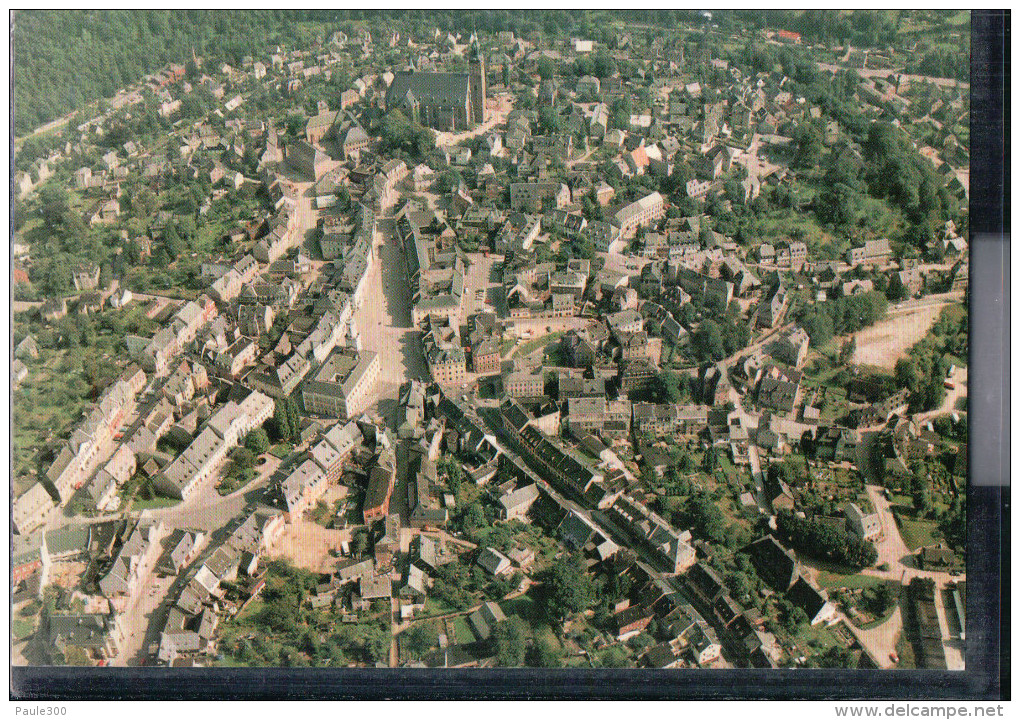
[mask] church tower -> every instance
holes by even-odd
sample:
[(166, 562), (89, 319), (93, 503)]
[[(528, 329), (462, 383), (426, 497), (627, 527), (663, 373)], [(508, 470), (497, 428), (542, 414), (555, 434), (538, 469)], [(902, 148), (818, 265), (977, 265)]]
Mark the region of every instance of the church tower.
[(486, 93), (486, 75), (484, 59), (476, 40), (472, 47), (470, 60), (469, 91), (472, 111), (470, 121), (474, 123), (484, 123), (485, 119)]

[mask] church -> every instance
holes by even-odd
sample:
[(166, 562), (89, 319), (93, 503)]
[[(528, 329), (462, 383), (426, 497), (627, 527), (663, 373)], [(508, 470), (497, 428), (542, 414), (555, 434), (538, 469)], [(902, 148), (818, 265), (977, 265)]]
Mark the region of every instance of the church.
[(387, 91), (385, 100), (387, 111), (399, 109), (415, 122), (443, 131), (458, 131), (467, 129), (485, 120), (486, 84), (484, 60), (476, 51), (471, 57), (469, 73), (445, 72), (419, 72), (411, 70), (397, 72)]

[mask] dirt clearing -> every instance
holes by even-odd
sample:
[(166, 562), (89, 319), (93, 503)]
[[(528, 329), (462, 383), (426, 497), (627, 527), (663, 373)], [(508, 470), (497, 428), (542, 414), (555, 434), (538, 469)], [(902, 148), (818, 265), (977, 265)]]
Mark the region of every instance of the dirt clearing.
[(330, 556), (330, 550), (339, 551), (341, 542), (350, 539), (350, 532), (345, 530), (330, 530), (307, 520), (298, 520), (288, 525), (276, 548), (275, 557), (285, 557), (297, 566), (318, 572), (331, 572), (334, 568), (337, 559)]
[(854, 357), (854, 362), (892, 370), (898, 358), (902, 357), (910, 347), (923, 338), (938, 317), (943, 308), (939, 304), (916, 309), (915, 311), (897, 313), (885, 320), (856, 334), (857, 348)]

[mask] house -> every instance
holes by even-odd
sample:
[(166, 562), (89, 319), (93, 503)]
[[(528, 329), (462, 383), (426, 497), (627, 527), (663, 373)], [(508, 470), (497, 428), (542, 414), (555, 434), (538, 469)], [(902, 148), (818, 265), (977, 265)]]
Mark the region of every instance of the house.
[(784, 549), (773, 536), (769, 535), (750, 544), (744, 551), (749, 554), (751, 561), (760, 577), (773, 589), (783, 592), (788, 591), (797, 581), (800, 577), (798, 564), (792, 551)]
[(862, 540), (869, 541), (878, 537), (883, 533), (881, 518), (877, 513), (865, 514), (856, 503), (846, 503), (843, 509), (847, 519), (850, 529)]
[(944, 572), (958, 569), (963, 564), (953, 551), (944, 547), (940, 544), (934, 547), (925, 547), (918, 551), (917, 556), (918, 567), (923, 570), (927, 571)]
[(547, 204), (552, 209), (561, 209), (567, 206), (571, 200), (571, 194), (567, 185), (557, 182), (523, 182), (510, 184), (510, 202), (512, 210), (520, 212), (537, 213), (543, 211)]
[(69, 646), (82, 649), (93, 663), (103, 663), (118, 653), (124, 640), (123, 630), (115, 616), (98, 613), (84, 613), (80, 614), (53, 615), (48, 622), (48, 645), (51, 653), (63, 654)]
[(802, 608), (805, 612), (812, 626), (823, 622), (829, 622), (836, 619), (838, 612), (836, 606), (829, 601), (827, 591), (819, 588), (809, 581), (799, 578), (787, 593), (787, 598), (795, 605)]
[(330, 162), (328, 156), (320, 149), (303, 140), (296, 140), (287, 145), (285, 149), (285, 158), (288, 165), (307, 176), (317, 181), (323, 176)]
[(722, 656), (722, 646), (714, 629), (703, 621), (695, 624), (689, 632), (687, 640), (695, 661), (700, 666), (708, 665)]
[(642, 606), (631, 606), (616, 614), (614, 620), (617, 640), (624, 641), (639, 634), (648, 626), (655, 615), (651, 608)]
[(653, 192), (637, 201), (629, 204), (618, 211), (615, 216), (615, 225), (619, 227), (622, 235), (626, 235), (632, 230), (639, 226), (654, 222), (664, 217), (666, 210), (665, 198), (659, 192)]
[(477, 610), (470, 614), (467, 618), (468, 623), (478, 640), (483, 641), (488, 639), (491, 635), (496, 625), (506, 620), (506, 617), (498, 604), (493, 602), (484, 602)]
[(56, 505), (53, 499), (42, 484), (37, 482), (30, 487), (27, 491), (14, 500), (12, 511), (12, 521), (15, 531), (21, 535), (26, 535), (45, 524), (56, 510)]
[(16, 347), (14, 353), (14, 357), (22, 360), (37, 359), (39, 354), (37, 344), (33, 336), (27, 335)]
[(386, 449), (379, 457), (376, 463), (369, 472), (369, 480), (363, 505), (363, 516), (366, 522), (372, 522), (382, 518), (388, 514), (389, 508), (389, 503), (394, 487), (396, 471), (396, 460), (392, 450)]
[(889, 259), (892, 253), (889, 241), (889, 239), (881, 239), (865, 241), (861, 246), (852, 248), (847, 251), (847, 260), (850, 265), (854, 266), (865, 263), (876, 264), (882, 263)]
[(515, 519), (524, 520), (529, 509), (540, 496), (537, 484), (532, 483), (504, 495), (499, 499), (501, 519), (508, 521)]
[(479, 554), (476, 560), (476, 564), (491, 575), (497, 577), (506, 575), (512, 570), (512, 563), (510, 559), (500, 551), (490, 547), (485, 547)]

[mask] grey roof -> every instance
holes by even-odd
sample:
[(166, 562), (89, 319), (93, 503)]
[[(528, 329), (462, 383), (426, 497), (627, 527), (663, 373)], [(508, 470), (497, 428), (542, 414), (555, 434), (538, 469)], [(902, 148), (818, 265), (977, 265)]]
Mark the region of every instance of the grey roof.
[(400, 102), (409, 91), (417, 101), (426, 104), (434, 103), (448, 106), (463, 105), (468, 97), (469, 83), (468, 73), (438, 73), (401, 71), (396, 73), (386, 95), (386, 106), (391, 107)]
[(91, 539), (91, 526), (85, 524), (84, 526), (72, 527), (53, 530), (46, 533), (46, 544), (48, 553), (52, 556), (59, 556), (71, 553), (84, 553), (88, 551)]

